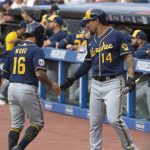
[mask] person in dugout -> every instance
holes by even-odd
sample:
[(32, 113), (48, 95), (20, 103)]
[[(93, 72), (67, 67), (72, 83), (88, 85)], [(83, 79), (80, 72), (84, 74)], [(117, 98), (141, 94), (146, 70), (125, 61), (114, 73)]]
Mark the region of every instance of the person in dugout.
[[(67, 33), (62, 30), (63, 23), (63, 19), (60, 17), (56, 15), (49, 15), (51, 16), (47, 16), (47, 20), (48, 24), (47, 29), (51, 29), (53, 33), (53, 34), (45, 40), (44, 41), (43, 47), (51, 47), (56, 48), (57, 43), (59, 42), (67, 36)], [(48, 70), (47, 72), (49, 77), (55, 81), (57, 81), (57, 75), (56, 75), (58, 70), (57, 67), (58, 69), (57, 63), (54, 61), (50, 61), (51, 63), (51, 65), (48, 65)]]
[[(75, 33), (69, 35), (64, 39), (59, 42), (57, 46), (57, 48), (63, 49), (67, 49), (72, 51), (85, 52), (86, 54), (87, 48), (87, 38), (89, 37), (89, 33), (86, 29), (86, 22), (82, 21), (80, 21), (80, 30)], [(69, 89), (69, 100), (71, 101), (75, 101), (79, 100), (79, 94), (78, 92), (79, 82), (78, 80), (74, 82), (73, 87), (72, 85)], [(81, 64), (73, 63), (69, 63), (68, 66), (69, 64), (68, 72), (68, 76), (71, 77), (75, 72), (80, 65)]]
[[(148, 42), (148, 38), (145, 32), (141, 30), (135, 30), (132, 35), (131, 43), (134, 48), (134, 57), (140, 59), (148, 59), (149, 61), (150, 57), (150, 43)], [(142, 99), (143, 98), (145, 93), (146, 93), (146, 97), (148, 109), (148, 112), (146, 116), (146, 120), (150, 121), (150, 84), (149, 75), (146, 75), (144, 79), (138, 84), (137, 85), (137, 90), (136, 94), (139, 99)], [(139, 75), (139, 74), (140, 73), (136, 74)]]
[[(3, 65), (6, 58), (8, 54), (16, 45), (24, 40), (22, 35), (24, 34), (26, 26), (26, 23), (23, 21), (21, 21), (18, 25), (16, 30), (9, 32), (6, 36), (5, 41), (5, 45), (3, 50), (2, 55), (0, 59), (0, 67), (1, 69)], [(8, 80), (4, 79), (1, 79), (1, 83), (0, 96), (0, 105), (3, 105), (7, 103), (7, 92), (9, 83)]]
[(52, 29), (53, 33), (48, 39), (44, 41), (43, 47), (56, 47), (56, 43), (59, 42), (67, 36), (67, 34), (62, 30), (63, 20), (62, 18), (56, 15), (50, 15), (52, 16), (48, 16), (47, 19), (48, 23), (48, 27), (46, 27)]

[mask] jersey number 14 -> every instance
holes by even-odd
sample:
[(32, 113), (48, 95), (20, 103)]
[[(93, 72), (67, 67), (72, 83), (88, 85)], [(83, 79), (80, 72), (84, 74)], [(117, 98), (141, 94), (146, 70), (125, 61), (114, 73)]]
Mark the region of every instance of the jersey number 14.
[(13, 70), (13, 74), (24, 74), (25, 72), (25, 57), (14, 57), (14, 63)]
[(112, 55), (113, 54), (109, 53), (108, 54), (102, 53), (101, 58), (102, 59), (102, 63), (105, 63), (105, 61), (110, 62), (111, 64), (112, 60)]

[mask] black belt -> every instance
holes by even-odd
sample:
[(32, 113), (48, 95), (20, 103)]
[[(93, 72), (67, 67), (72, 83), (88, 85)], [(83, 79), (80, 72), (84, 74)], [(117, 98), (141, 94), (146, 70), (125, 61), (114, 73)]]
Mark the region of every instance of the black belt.
[(103, 76), (99, 77), (101, 76), (94, 76), (93, 78), (98, 81), (102, 82), (105, 81), (116, 78), (118, 76), (106, 76), (108, 77)]

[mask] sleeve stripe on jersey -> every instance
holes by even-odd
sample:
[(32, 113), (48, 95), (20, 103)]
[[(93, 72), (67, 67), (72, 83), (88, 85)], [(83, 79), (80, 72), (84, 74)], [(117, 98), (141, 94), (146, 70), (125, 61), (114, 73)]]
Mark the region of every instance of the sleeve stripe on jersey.
[(11, 73), (3, 69), (1, 69), (3, 72), (8, 73), (10, 74)]
[(85, 59), (85, 61), (91, 61), (91, 59)]
[(63, 39), (66, 44), (68, 44), (68, 41), (65, 39)]
[(122, 56), (128, 54), (133, 54), (130, 52), (125, 52), (120, 55)]
[(37, 67), (35, 70), (35, 72), (40, 69), (41, 70), (48, 70), (45, 68), (41, 67)]

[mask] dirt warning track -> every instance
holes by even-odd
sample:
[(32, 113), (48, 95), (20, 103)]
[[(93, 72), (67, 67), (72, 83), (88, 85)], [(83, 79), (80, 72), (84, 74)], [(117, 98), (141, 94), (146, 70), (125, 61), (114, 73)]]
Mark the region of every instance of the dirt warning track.
[[(89, 141), (89, 120), (86, 120), (70, 116), (68, 116), (60, 114), (47, 111), (45, 111), (44, 114), (45, 121), (45, 125), (43, 129), (39, 134), (37, 138), (25, 149), (27, 150), (90, 150)], [(0, 150), (8, 150), (7, 137), (10, 127), (10, 114), (8, 105), (4, 105), (6, 106), (0, 106)], [(110, 125), (104, 125), (103, 134), (103, 150), (121, 150), (121, 147), (118, 138), (113, 130)], [(133, 137), (135, 142), (139, 148), (139, 150), (150, 150), (150, 133), (141, 132), (139, 131), (131, 130), (131, 133)], [(24, 136), (22, 132), (21, 137)], [(26, 128), (28, 124), (24, 127)]]

